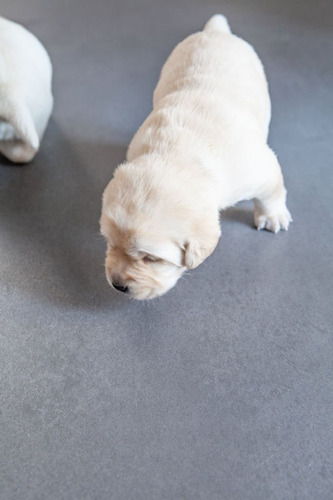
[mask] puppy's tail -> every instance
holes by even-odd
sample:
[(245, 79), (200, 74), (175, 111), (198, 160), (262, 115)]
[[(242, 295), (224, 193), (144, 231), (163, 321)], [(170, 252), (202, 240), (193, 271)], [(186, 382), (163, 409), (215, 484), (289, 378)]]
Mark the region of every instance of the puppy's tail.
[(0, 92), (0, 120), (8, 123), (12, 126), (14, 130), (13, 132), (25, 143), (32, 148), (37, 151), (39, 147), (39, 138), (30, 112), (24, 101), (15, 96), (7, 95), (2, 96)]
[(228, 21), (226, 17), (220, 14), (216, 14), (208, 20), (204, 27), (204, 31), (218, 31), (226, 33), (231, 33), (231, 30)]

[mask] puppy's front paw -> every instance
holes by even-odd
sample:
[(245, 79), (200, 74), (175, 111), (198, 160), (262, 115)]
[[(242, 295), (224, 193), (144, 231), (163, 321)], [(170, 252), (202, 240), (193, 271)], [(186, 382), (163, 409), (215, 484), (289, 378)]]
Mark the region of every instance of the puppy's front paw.
[(258, 230), (265, 229), (277, 233), (282, 229), (287, 231), (289, 226), (290, 222), (292, 222), (292, 218), (290, 213), (286, 207), (278, 213), (271, 214), (263, 213), (256, 206), (254, 213), (254, 223)]

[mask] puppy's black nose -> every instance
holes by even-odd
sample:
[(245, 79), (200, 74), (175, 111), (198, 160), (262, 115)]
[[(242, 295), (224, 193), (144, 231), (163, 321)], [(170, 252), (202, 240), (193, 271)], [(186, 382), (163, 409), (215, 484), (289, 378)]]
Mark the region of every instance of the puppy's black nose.
[(117, 290), (124, 293), (128, 292), (128, 288), (127, 286), (123, 286), (118, 284), (114, 282), (112, 282), (113, 287)]

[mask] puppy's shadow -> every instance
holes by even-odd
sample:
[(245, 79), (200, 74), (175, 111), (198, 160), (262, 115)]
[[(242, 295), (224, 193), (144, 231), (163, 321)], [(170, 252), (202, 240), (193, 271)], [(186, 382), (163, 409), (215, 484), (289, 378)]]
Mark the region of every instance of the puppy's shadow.
[(231, 207), (226, 210), (222, 212), (220, 217), (222, 222), (223, 226), (228, 225), (233, 225), (236, 223), (248, 226), (249, 227), (254, 228), (253, 213), (253, 202), (249, 202), (245, 201), (247, 202), (242, 202), (236, 206)]
[(69, 143), (56, 123), (51, 121), (40, 152), (30, 165), (16, 166), (0, 157), (0, 222), (8, 250), (4, 256), (9, 262), (9, 273), (3, 277), (7, 289), (27, 295), (67, 307), (88, 308), (108, 308), (124, 304), (110, 288), (105, 279), (104, 266), (105, 243), (99, 232), (99, 222), (102, 192), (112, 176), (114, 168), (125, 158), (126, 148), (121, 145), (78, 143)]

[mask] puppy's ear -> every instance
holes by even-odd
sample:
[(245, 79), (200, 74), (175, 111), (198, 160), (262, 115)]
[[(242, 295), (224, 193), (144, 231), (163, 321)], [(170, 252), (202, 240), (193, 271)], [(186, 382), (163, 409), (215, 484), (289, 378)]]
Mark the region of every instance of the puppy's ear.
[(221, 234), (221, 230), (218, 223), (213, 229), (209, 231), (205, 228), (200, 235), (194, 235), (186, 241), (184, 247), (185, 253), (184, 260), (185, 266), (189, 269), (193, 269), (200, 265), (208, 256), (212, 254), (217, 245), (219, 238)]

